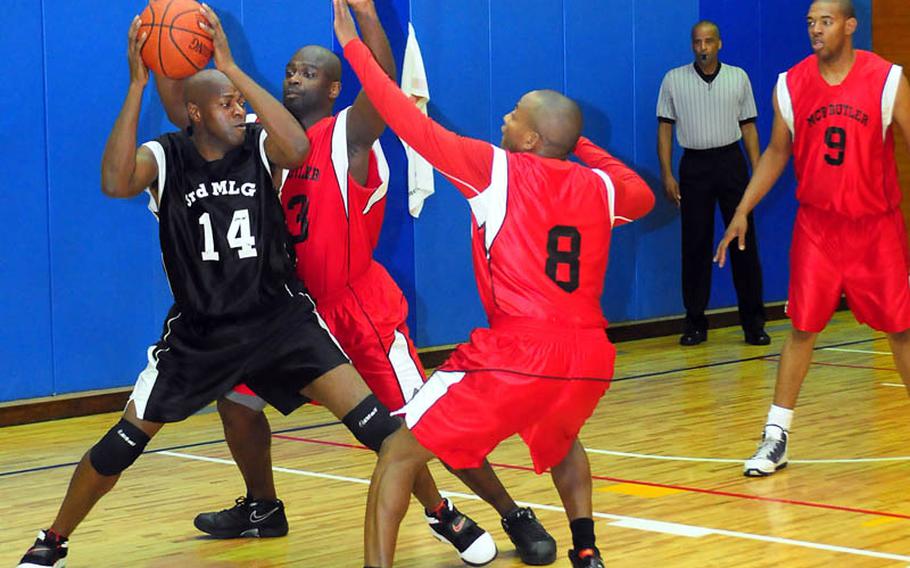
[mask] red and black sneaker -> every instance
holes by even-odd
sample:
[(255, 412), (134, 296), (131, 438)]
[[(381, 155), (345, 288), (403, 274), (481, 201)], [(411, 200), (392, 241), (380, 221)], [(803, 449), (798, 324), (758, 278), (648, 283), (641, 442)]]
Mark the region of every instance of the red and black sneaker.
[(498, 551), (491, 535), (479, 526), (470, 518), (457, 510), (449, 499), (444, 499), (444, 506), (437, 514), (426, 514), (426, 519), (435, 537), (454, 546), (463, 562), (472, 566), (482, 566), (492, 561), (496, 556)]
[(596, 548), (587, 548), (577, 551), (573, 550), (569, 550), (569, 557), (573, 568), (605, 568), (605, 565), (598, 549)]
[(65, 568), (68, 549), (68, 539), (60, 536), (50, 531), (40, 530), (34, 544), (22, 558), (16, 568)]

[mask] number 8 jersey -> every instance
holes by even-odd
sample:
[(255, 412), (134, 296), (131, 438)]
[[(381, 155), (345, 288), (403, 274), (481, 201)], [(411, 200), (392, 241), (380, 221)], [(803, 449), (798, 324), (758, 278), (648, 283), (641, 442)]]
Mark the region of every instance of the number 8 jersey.
[(151, 201), (149, 207), (159, 220), (159, 233), (164, 265), (174, 298), (181, 311), (202, 318), (242, 317), (274, 304), (281, 298), (290, 298), (288, 286), (294, 284), (293, 265), (282, 209), (276, 192), (273, 188), (269, 163), (263, 147), (267, 134), (260, 124), (247, 124), (244, 143), (227, 153), (222, 159), (208, 162), (198, 152), (190, 136), (185, 132), (169, 133), (143, 145), (152, 151), (158, 164), (158, 199)]
[(891, 128), (894, 104), (901, 75), (901, 68), (868, 51), (855, 50), (856, 57), (853, 67), (841, 84), (834, 86), (828, 84), (819, 72), (817, 55), (811, 55), (780, 76), (775, 93), (782, 117), (790, 130), (793, 141), (793, 153), (798, 186), (796, 196), (801, 205), (806, 205), (854, 218), (891, 211), (898, 206), (901, 198), (894, 152), (894, 140)]

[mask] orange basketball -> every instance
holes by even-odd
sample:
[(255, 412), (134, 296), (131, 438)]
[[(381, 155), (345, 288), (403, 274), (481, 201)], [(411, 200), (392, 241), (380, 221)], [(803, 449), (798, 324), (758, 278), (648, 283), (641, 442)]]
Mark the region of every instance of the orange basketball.
[(148, 38), (142, 49), (141, 55), (145, 63), (154, 73), (175, 79), (188, 77), (206, 66), (213, 54), (213, 43), (210, 35), (199, 27), (199, 21), (206, 21), (200, 11), (201, 5), (193, 0), (149, 0), (149, 4), (140, 16), (141, 23), (139, 33), (148, 32)]

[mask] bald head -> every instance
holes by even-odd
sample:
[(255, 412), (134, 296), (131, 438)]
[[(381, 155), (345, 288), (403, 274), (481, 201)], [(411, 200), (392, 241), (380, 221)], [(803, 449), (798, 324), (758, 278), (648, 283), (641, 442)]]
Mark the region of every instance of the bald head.
[(837, 10), (846, 18), (856, 18), (856, 13), (854, 4), (852, 0), (815, 0), (812, 4), (830, 4), (836, 7)]
[(291, 61), (305, 62), (316, 67), (324, 72), (331, 81), (341, 81), (341, 63), (337, 55), (331, 51), (321, 46), (315, 45), (309, 45), (301, 48), (292, 56)]
[(184, 94), (184, 101), (186, 104), (193, 103), (199, 106), (214, 97), (220, 96), (224, 93), (235, 89), (234, 85), (226, 75), (217, 69), (205, 69), (194, 74), (186, 80)]
[(718, 25), (712, 21), (708, 20), (701, 20), (692, 27), (690, 34), (692, 39), (694, 40), (699, 32), (706, 32), (713, 33), (716, 38), (720, 40), (720, 30)]
[(553, 90), (539, 90), (526, 93), (521, 102), (525, 104), (535, 131), (542, 137), (545, 146), (549, 146), (551, 151), (547, 153), (556, 156), (567, 155), (574, 150), (583, 127), (583, 120), (581, 110), (573, 100)]

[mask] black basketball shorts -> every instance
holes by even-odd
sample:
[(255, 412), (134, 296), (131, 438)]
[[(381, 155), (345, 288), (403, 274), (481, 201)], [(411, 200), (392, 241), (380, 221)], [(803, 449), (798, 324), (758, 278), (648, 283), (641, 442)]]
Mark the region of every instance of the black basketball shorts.
[(169, 312), (160, 341), (148, 349), (148, 365), (140, 374), (130, 398), (140, 419), (161, 423), (181, 421), (227, 393), (238, 383), (244, 382), (258, 395), (284, 414), (288, 414), (309, 400), (299, 392), (316, 378), (350, 361), (315, 310), (315, 305), (307, 294), (297, 293), (267, 310), (245, 318), (219, 322), (194, 320), (183, 315), (175, 304)]

